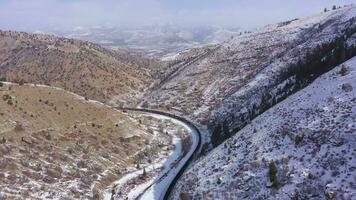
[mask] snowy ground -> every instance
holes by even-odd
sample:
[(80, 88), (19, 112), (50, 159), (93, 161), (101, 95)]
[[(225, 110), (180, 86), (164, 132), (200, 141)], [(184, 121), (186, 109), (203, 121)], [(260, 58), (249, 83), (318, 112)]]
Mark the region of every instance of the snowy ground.
[[(343, 64), (347, 70), (343, 74), (340, 66), (325, 74), (316, 80), (309, 86), (284, 100), (255, 119), (247, 126), (196, 163), (184, 174), (175, 191), (174, 199), (184, 198), (203, 199), (343, 199), (351, 200), (356, 198), (355, 182), (356, 178), (356, 156), (355, 152), (356, 138), (356, 57)], [(271, 184), (271, 162), (274, 162), (276, 167), (276, 185)]]
[[(179, 159), (180, 155), (181, 155), (182, 149), (181, 139), (174, 134), (172, 134), (172, 143), (174, 146), (173, 152), (172, 150), (167, 157), (167, 155), (159, 155), (157, 159), (151, 164), (147, 164), (140, 166), (145, 168), (146, 173), (152, 173), (157, 175), (164, 172), (168, 171), (170, 167), (175, 161)], [(143, 169), (136, 170), (135, 168), (132, 172), (127, 174), (113, 184), (116, 190), (122, 189), (130, 181), (136, 179), (140, 179), (143, 173)], [(124, 194), (125, 198), (128, 197), (128, 199), (136, 199), (144, 190), (152, 185), (156, 178), (152, 177), (148, 182), (145, 182), (135, 186), (132, 190), (126, 194)], [(112, 188), (109, 188), (104, 195), (104, 200), (110, 200), (112, 196)], [(116, 193), (115, 199), (124, 199), (122, 195)], [(160, 169), (164, 170), (161, 172), (157, 173)]]
[[(168, 157), (164, 157), (160, 156), (153, 164), (145, 166), (146, 173), (157, 171), (157, 169), (163, 169), (153, 175), (149, 180), (144, 182), (137, 185), (131, 190), (127, 194), (121, 195), (116, 192), (115, 199), (122, 199), (126, 198), (131, 199), (145, 199), (149, 200), (158, 199), (163, 199), (164, 195), (170, 184), (180, 170), (194, 152), (198, 145), (198, 134), (193, 128), (186, 124), (178, 120), (169, 117), (156, 114), (147, 114), (147, 115), (163, 120), (168, 120), (179, 126), (184, 127), (190, 135), (191, 141), (191, 145), (188, 152), (183, 155), (182, 142), (178, 136), (173, 134), (172, 141), (175, 147)], [(125, 187), (125, 183), (133, 179), (137, 179), (143, 173), (142, 169), (128, 174), (123, 177), (115, 183), (116, 190), (120, 189), (121, 187)], [(109, 189), (105, 194), (105, 199), (111, 199), (111, 190)]]
[[(150, 200), (154, 199), (158, 200), (163, 199), (164, 195), (170, 184), (183, 166), (194, 152), (195, 150), (198, 146), (198, 133), (193, 128), (186, 124), (178, 120), (174, 119), (169, 119), (171, 120), (178, 125), (183, 126), (187, 129), (191, 136), (192, 140), (192, 144), (187, 154), (185, 154), (183, 158), (176, 164), (170, 168), (167, 168), (167, 171), (162, 173), (159, 179), (155, 179), (157, 180), (154, 185), (151, 186), (141, 197), (141, 199)], [(156, 116), (158, 117), (162, 117), (166, 118), (168, 117), (160, 116)]]

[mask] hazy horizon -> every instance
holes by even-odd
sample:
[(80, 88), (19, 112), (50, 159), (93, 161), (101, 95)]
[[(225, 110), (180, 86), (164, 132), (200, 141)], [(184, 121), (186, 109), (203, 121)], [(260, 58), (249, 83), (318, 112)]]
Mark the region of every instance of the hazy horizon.
[(333, 5), (341, 6), (353, 3), (353, 0), (315, 0), (313, 1), (301, 0), (284, 1), (280, 0), (273, 0), (266, 2), (260, 2), (256, 0), (249, 1), (245, 0), (214, 0), (206, 0), (203, 2), (195, 0), (182, 0), (178, 1), (168, 0), (106, 0), (102, 1), (90, 0), (33, 0), (29, 1), (23, 0), (0, 0), (0, 17), (3, 19), (0, 23), (0, 29), (5, 30), (32, 31), (50, 31), (63, 29), (68, 30), (81, 26), (88, 26), (107, 25), (125, 28), (132, 28), (160, 24), (170, 24), (187, 27), (210, 26), (250, 29), (272, 23), (321, 12), (326, 7), (330, 9)]

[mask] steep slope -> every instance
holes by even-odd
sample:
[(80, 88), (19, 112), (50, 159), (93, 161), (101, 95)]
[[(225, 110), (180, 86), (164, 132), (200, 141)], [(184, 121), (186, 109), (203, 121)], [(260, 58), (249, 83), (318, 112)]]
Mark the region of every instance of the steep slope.
[(307, 87), (278, 104), (258, 117), (234, 136), (213, 150), (188, 170), (179, 183), (173, 199), (284, 199), (356, 199), (355, 181), (356, 157), (355, 153), (356, 139), (356, 56), (342, 65), (323, 75)]
[[(111, 191), (113, 182), (133, 171), (139, 170), (153, 161), (165, 159), (173, 149), (172, 138), (163, 131), (183, 131), (183, 127), (176, 127), (170, 122), (143, 116), (133, 117), (109, 107), (57, 88), (38, 86), (11, 84), (0, 87), (0, 155), (0, 199), (102, 199), (105, 190)], [(151, 177), (151, 173), (147, 172), (147, 178)]]
[[(175, 62), (160, 76), (161, 80), (146, 97), (141, 105), (162, 108), (187, 116), (199, 123), (208, 125), (211, 130), (218, 127), (225, 126), (225, 132), (218, 130), (218, 136), (213, 136), (216, 145), (245, 125), (250, 120), (270, 106), (281, 100), (314, 78), (335, 66), (335, 65), (356, 54), (355, 47), (355, 26), (356, 6), (350, 6), (336, 10), (301, 19), (297, 19), (264, 27), (254, 32), (236, 37), (221, 44), (191, 50), (180, 54)], [(314, 60), (320, 60), (317, 64), (309, 63), (312, 54)], [(295, 70), (290, 70), (294, 68), (301, 68), (304, 74)], [(302, 67), (293, 67), (297, 64), (305, 65)], [(314, 55), (321, 51), (324, 55)], [(276, 99), (267, 98), (274, 95)]]
[(143, 92), (152, 81), (152, 76), (151, 69), (159, 68), (160, 64), (156, 61), (144, 58), (138, 55), (123, 51), (118, 52), (105, 49), (92, 43), (45, 35), (39, 35), (16, 32), (4, 32), (0, 31), (0, 76), (12, 81), (20, 81), (50, 85), (63, 88), (89, 98), (98, 100), (103, 102), (107, 102), (113, 99), (123, 102), (133, 103), (136, 96)]

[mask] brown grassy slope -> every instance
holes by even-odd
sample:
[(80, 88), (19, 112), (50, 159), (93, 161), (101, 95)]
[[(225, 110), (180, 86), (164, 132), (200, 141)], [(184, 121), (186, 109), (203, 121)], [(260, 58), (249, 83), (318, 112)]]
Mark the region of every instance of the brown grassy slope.
[[(45, 87), (21, 86), (17, 85), (7, 86), (0, 87), (0, 190), (7, 196), (35, 199), (36, 195), (42, 198), (52, 198), (58, 194), (67, 194), (74, 197), (90, 196), (98, 190), (102, 190), (123, 174), (125, 168), (135, 162), (133, 155), (141, 150), (149, 139), (146, 133), (135, 120), (131, 119), (119, 112), (105, 106), (92, 103), (62, 90)], [(77, 187), (70, 188), (74, 183)], [(95, 185), (94, 190), (90, 189)]]
[(10, 81), (22, 81), (57, 86), (89, 98), (105, 102), (114, 99), (133, 103), (133, 96), (139, 95), (152, 81), (152, 72), (157, 71), (161, 65), (158, 62), (124, 51), (117, 52), (106, 49), (92, 43), (68, 39), (45, 35), (40, 35), (16, 32), (6, 32), (0, 31), (0, 76), (4, 77)]

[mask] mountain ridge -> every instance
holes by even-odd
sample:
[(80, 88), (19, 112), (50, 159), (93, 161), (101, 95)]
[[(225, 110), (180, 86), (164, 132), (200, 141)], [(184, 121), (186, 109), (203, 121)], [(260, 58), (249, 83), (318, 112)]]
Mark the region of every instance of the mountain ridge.
[(115, 51), (103, 48), (98, 45), (92, 43), (64, 38), (60, 38), (48, 35), (37, 35), (20, 32), (6, 32), (0, 31), (0, 52), (2, 52), (0, 58), (0, 75), (10, 81), (23, 82), (27, 82), (51, 85), (63, 88), (79, 94), (86, 97), (104, 102), (108, 102), (112, 100), (123, 103), (133, 101), (135, 96), (144, 90), (150, 83), (153, 79), (154, 74), (151, 71), (160, 69), (161, 64), (153, 59), (149, 59), (139, 55), (124, 51)]
[[(169, 73), (163, 74), (163, 80), (170, 80), (161, 84), (157, 83), (157, 90), (149, 91), (141, 105), (165, 108), (172, 108), (171, 111), (188, 117), (202, 126), (208, 126), (210, 130), (214, 130), (217, 126), (225, 123), (230, 132), (242, 127), (271, 104), (271, 99), (266, 99), (267, 92), (275, 92), (279, 99), (283, 99), (293, 91), (287, 88), (291, 86), (295, 72), (282, 79), (286, 71), (290, 70), (299, 61), (304, 62), (311, 53), (319, 51), (323, 48), (329, 48), (328, 56), (332, 50), (331, 44), (336, 45), (334, 40), (338, 40), (345, 36), (343, 43), (348, 44), (349, 56), (354, 54), (354, 39), (356, 6), (349, 6), (343, 8), (305, 18), (282, 23), (266, 26), (254, 32), (236, 37), (221, 44), (210, 47), (199, 48), (190, 50), (179, 55), (174, 63), (168, 67), (167, 73), (172, 69), (177, 73), (173, 75)], [(213, 49), (209, 57), (199, 59), (209, 48)], [(222, 141), (231, 135), (227, 135), (214, 140)], [(277, 89), (282, 83), (287, 84), (284, 88)], [(207, 141), (211, 140), (211, 135), (207, 134)]]

